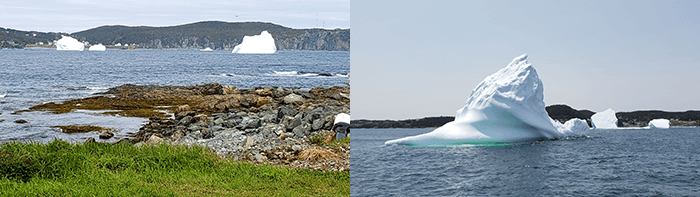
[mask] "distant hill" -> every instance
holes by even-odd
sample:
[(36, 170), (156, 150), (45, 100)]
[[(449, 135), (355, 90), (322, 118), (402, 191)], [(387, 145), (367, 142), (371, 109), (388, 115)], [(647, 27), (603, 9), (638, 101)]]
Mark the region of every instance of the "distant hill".
[(86, 41), (92, 44), (101, 43), (109, 47), (116, 44), (128, 44), (133, 48), (158, 49), (202, 49), (208, 47), (219, 50), (232, 50), (236, 45), (240, 44), (244, 36), (257, 35), (266, 30), (273, 35), (278, 50), (319, 50), (346, 51), (350, 50), (350, 29), (336, 29), (332, 30), (320, 29), (294, 29), (270, 23), (260, 22), (234, 22), (207, 21), (167, 27), (156, 27), (142, 26), (132, 27), (119, 25), (111, 26), (102, 26), (70, 34), (64, 33), (45, 33), (33, 31), (24, 31), (2, 28), (0, 34), (0, 48), (22, 48), (42, 42), (47, 44), (62, 37), (59, 35), (69, 35), (81, 41)]
[(351, 120), (351, 128), (423, 128), (438, 127), (443, 125), (454, 120), (454, 117), (444, 116), (446, 117), (428, 117), (419, 119), (399, 120), (363, 120), (365, 119), (357, 120)]
[(51, 32), (47, 33), (34, 31), (24, 31), (5, 28), (0, 27), (0, 48), (24, 48), (28, 44), (39, 44), (40, 42), (43, 44), (48, 44), (55, 40), (60, 39), (62, 35), (67, 35), (64, 33), (57, 33)]
[(350, 120), (350, 128), (422, 128), (439, 127), (451, 121), (455, 120), (455, 117), (449, 116), (441, 116), (439, 117), (430, 117), (418, 119), (398, 120)]
[[(618, 126), (623, 127), (642, 127), (647, 126), (648, 122), (653, 119), (663, 118), (671, 120), (671, 126), (700, 126), (700, 111), (670, 112), (656, 110), (654, 111), (644, 111), (622, 112), (617, 112), (616, 116), (618, 119)], [(443, 117), (428, 117), (419, 119), (397, 120), (351, 120), (351, 128), (434, 128), (442, 126), (446, 123), (454, 120), (454, 117), (448, 116)], [(586, 120), (591, 127), (590, 118), (595, 112), (588, 110), (576, 110), (567, 105), (552, 105), (545, 108), (551, 118), (563, 122), (573, 118), (577, 118)]]
[(120, 44), (136, 44), (138, 48), (161, 49), (199, 49), (207, 47), (220, 50), (231, 50), (242, 41), (244, 36), (257, 35), (266, 30), (273, 35), (278, 50), (350, 50), (350, 29), (342, 29), (329, 30), (321, 29), (294, 29), (270, 23), (258, 22), (238, 22), (234, 23), (217, 21), (206, 21), (175, 26), (163, 27), (151, 27), (145, 26), (131, 27), (118, 25), (114, 26), (103, 26), (70, 34), (79, 40), (108, 45)]
[(564, 121), (574, 118), (585, 119), (583, 120), (590, 119), (590, 118), (595, 112), (588, 110), (576, 110), (567, 105), (558, 104), (556, 105), (552, 105), (545, 107), (545, 109), (551, 118), (555, 120)]
[(700, 111), (695, 111), (691, 110), (683, 112), (669, 112), (657, 110), (647, 110), (645, 111), (621, 112), (617, 112), (616, 116), (618, 119), (618, 126), (647, 126), (648, 122), (654, 119), (662, 118), (671, 120), (671, 126), (700, 126)]

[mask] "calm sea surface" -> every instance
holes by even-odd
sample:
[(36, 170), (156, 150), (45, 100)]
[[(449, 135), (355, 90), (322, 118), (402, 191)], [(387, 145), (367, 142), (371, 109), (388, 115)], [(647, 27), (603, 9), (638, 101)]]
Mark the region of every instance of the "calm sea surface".
[(700, 196), (700, 128), (673, 128), (669, 129), (640, 129), (592, 130), (585, 136), (549, 141), (525, 143), (504, 147), (458, 147), (434, 148), (395, 146), (381, 147), (385, 141), (429, 132), (433, 129), (353, 129), (351, 137), (351, 196), (557, 196)]
[[(29, 49), (27, 50), (0, 50), (0, 142), (11, 141), (47, 141), (58, 138), (70, 141), (80, 141), (90, 137), (97, 137), (98, 133), (76, 134), (63, 134), (50, 126), (63, 125), (95, 125), (119, 129), (115, 136), (124, 136), (137, 131), (139, 126), (147, 119), (106, 116), (99, 116), (93, 111), (78, 111), (66, 114), (56, 115), (43, 112), (27, 112), (15, 115), (11, 112), (27, 109), (32, 106), (48, 102), (59, 102), (71, 99), (87, 97), (95, 93), (105, 91), (109, 88), (125, 84), (179, 85), (184, 86), (215, 82), (240, 88), (249, 88), (259, 86), (299, 87), (303, 88), (345, 86), (350, 72), (349, 51), (278, 51), (274, 54), (257, 55), (245, 54), (233, 54), (229, 51), (202, 52), (193, 50), (108, 50), (103, 52), (81, 51), (60, 51), (45, 49)], [(20, 124), (13, 122), (21, 119), (30, 123)]]

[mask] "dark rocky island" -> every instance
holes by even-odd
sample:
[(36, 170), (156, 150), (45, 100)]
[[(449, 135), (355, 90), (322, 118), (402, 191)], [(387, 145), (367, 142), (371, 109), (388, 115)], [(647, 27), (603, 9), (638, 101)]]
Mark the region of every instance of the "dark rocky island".
[(438, 127), (443, 125), (454, 120), (454, 117), (444, 116), (439, 117), (428, 117), (419, 119), (397, 120), (367, 120), (363, 119), (357, 120), (351, 120), (351, 128), (427, 128)]
[[(649, 121), (660, 118), (669, 119), (671, 126), (700, 126), (700, 111), (695, 111), (691, 110), (683, 112), (668, 112), (656, 110), (650, 111), (616, 112), (619, 127), (646, 127)], [(397, 120), (351, 120), (351, 128), (436, 128), (441, 126), (448, 122), (453, 121), (454, 117), (447, 116), (443, 117), (428, 117), (419, 119)], [(551, 118), (558, 121), (563, 122), (573, 118), (577, 118), (585, 120), (591, 125), (590, 118), (595, 112), (588, 110), (576, 110), (567, 105), (550, 105), (545, 108)]]

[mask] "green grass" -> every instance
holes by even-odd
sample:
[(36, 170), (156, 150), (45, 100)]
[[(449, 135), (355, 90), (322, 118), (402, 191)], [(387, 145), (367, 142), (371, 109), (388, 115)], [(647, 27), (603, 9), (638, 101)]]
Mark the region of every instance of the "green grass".
[(350, 137), (348, 137), (338, 140), (336, 140), (328, 144), (327, 145), (336, 147), (348, 144), (350, 144)]
[(264, 196), (348, 196), (350, 191), (350, 175), (346, 172), (321, 172), (302, 169), (288, 169), (264, 165), (258, 166), (248, 163), (222, 160), (214, 153), (206, 148), (166, 145), (136, 147), (125, 143), (115, 145), (98, 143), (72, 144), (58, 140), (46, 144), (36, 143), (10, 143), (0, 144), (0, 196), (204, 196), (237, 196), (241, 195)]

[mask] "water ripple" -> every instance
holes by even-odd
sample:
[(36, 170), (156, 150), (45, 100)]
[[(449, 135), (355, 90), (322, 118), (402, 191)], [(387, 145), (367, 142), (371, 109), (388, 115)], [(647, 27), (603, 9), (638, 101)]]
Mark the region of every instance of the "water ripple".
[(661, 132), (654, 130), (593, 130), (587, 136), (548, 141), (525, 143), (504, 147), (447, 147), (439, 148), (392, 146), (382, 147), (383, 141), (430, 132), (432, 129), (353, 129), (351, 160), (351, 196), (696, 196), (700, 195), (698, 180), (700, 180), (700, 144), (696, 143), (700, 138), (700, 128), (672, 128)]

